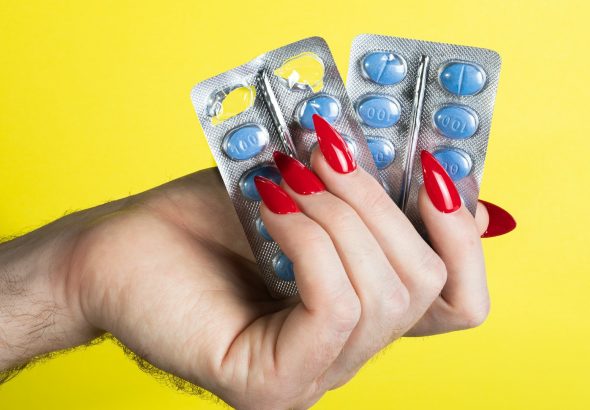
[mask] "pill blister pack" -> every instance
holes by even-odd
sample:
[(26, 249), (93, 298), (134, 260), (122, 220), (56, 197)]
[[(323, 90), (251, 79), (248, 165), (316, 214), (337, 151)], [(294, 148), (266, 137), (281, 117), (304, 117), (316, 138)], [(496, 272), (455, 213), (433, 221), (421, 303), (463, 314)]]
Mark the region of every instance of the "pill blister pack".
[(347, 82), (347, 90), (375, 161), (384, 187), (420, 232), (425, 233), (417, 207), (418, 191), (423, 181), (419, 154), (423, 149), (432, 152), (454, 181), (467, 208), (475, 213), (483, 169), (501, 63), (499, 55), (494, 51), (480, 48), (368, 34), (356, 36), (352, 44)]
[(275, 297), (289, 296), (297, 293), (291, 261), (282, 253), (265, 228), (259, 214), (260, 197), (254, 183), (254, 177), (260, 175), (279, 183), (281, 178), (272, 160), (273, 151), (281, 151), (296, 157), (309, 166), (310, 153), (317, 140), (312, 119), (312, 114), (318, 114), (332, 124), (345, 138), (356, 158), (358, 164), (378, 179), (378, 173), (340, 76), (326, 41), (318, 37), (311, 37), (266, 53), (243, 65), (201, 82), (192, 89), (191, 98), (205, 135), (231, 199), (258, 263), (264, 282)]

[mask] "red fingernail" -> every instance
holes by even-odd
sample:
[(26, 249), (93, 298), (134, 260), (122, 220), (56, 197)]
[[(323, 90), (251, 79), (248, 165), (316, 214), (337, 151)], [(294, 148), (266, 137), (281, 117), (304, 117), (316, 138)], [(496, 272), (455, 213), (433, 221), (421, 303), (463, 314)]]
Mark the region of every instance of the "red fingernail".
[(444, 213), (450, 213), (459, 209), (461, 205), (461, 199), (457, 190), (452, 180), (442, 166), (429, 151), (421, 150), (421, 159), (424, 183), (427, 193), (434, 206), (440, 211)]
[(328, 163), (336, 172), (344, 174), (352, 172), (356, 169), (356, 162), (345, 141), (335, 129), (327, 121), (315, 113), (312, 117), (320, 149), (324, 157)]
[(296, 159), (276, 150), (273, 154), (274, 161), (278, 168), (284, 181), (296, 192), (303, 195), (308, 195), (325, 191), (325, 186), (319, 178), (310, 170), (306, 166)]
[(508, 233), (516, 228), (516, 221), (506, 210), (494, 204), (480, 199), (479, 202), (485, 206), (489, 215), (489, 222), (487, 230), (481, 235), (481, 238), (486, 238), (498, 236)]
[(293, 200), (287, 193), (271, 180), (257, 175), (254, 179), (257, 190), (264, 203), (273, 213), (280, 214), (287, 214), (299, 212), (299, 210), (296, 204)]

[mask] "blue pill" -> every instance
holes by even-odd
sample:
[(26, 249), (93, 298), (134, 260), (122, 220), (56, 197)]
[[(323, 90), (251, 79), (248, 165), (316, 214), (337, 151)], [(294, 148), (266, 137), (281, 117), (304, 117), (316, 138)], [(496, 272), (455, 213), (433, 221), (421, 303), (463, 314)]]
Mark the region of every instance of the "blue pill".
[(240, 179), (239, 185), (243, 195), (248, 199), (255, 201), (260, 201), (261, 199), (255, 185), (254, 178), (257, 176), (261, 176), (269, 179), (278, 184), (281, 182), (281, 176), (277, 168), (271, 165), (262, 165), (246, 172)]
[(371, 153), (377, 169), (381, 170), (386, 168), (392, 164), (395, 158), (395, 149), (392, 143), (388, 140), (379, 137), (367, 136), (367, 142), (368, 146)]
[(261, 218), (257, 218), (255, 223), (256, 227), (257, 230), (260, 236), (267, 241), (273, 241), (272, 237), (271, 237), (266, 228)]
[(405, 78), (407, 71), (407, 66), (405, 60), (400, 55), (387, 51), (378, 51), (367, 54), (362, 61), (362, 68), (364, 76), (375, 83), (382, 85), (393, 85), (399, 83)]
[(284, 253), (281, 252), (275, 256), (273, 260), (273, 265), (276, 275), (281, 279), (285, 281), (295, 281), (295, 276), (293, 266), (293, 264), (287, 257)]
[(238, 161), (251, 159), (263, 151), (269, 141), (269, 136), (268, 132), (263, 126), (251, 123), (240, 126), (228, 132), (224, 138), (222, 145), (223, 150), (229, 158)]
[(453, 180), (457, 181), (467, 176), (471, 172), (472, 166), (472, 160), (468, 153), (462, 150), (455, 148), (445, 148), (435, 151), (433, 154), (439, 163), (444, 167), (446, 171)]
[(452, 139), (466, 139), (474, 135), (478, 127), (478, 115), (474, 110), (466, 106), (460, 105), (447, 105), (440, 108), (434, 113), (434, 126), (442, 135)]
[(467, 96), (476, 94), (481, 91), (485, 84), (486, 80), (486, 75), (484, 70), (476, 64), (463, 62), (452, 62), (445, 65), (440, 72), (439, 79), (442, 86), (448, 91), (453, 94), (461, 96)]
[(297, 121), (303, 128), (314, 131), (315, 129), (312, 118), (313, 114), (318, 114), (328, 122), (332, 124), (340, 117), (341, 111), (341, 107), (339, 101), (335, 98), (326, 94), (320, 94), (303, 101), (300, 105), (297, 111)]
[(369, 95), (362, 98), (357, 104), (356, 108), (359, 116), (363, 123), (373, 128), (384, 128), (391, 127), (399, 121), (401, 113), (400, 105), (396, 100), (391, 97), (379, 95)]

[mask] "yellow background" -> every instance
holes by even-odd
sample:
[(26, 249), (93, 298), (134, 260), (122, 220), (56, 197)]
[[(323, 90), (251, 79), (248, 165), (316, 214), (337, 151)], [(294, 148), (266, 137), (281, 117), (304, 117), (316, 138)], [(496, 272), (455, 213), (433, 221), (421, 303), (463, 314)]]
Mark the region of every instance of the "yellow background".
[[(423, 339), (401, 340), (369, 365), (347, 386), (329, 394), (317, 405), (318, 409), (396, 408), (433, 409), (590, 409), (590, 253), (587, 248), (590, 138), (590, 49), (590, 12), (586, 2), (550, 1), (455, 1), (371, 0), (359, 2), (287, 1), (12, 1), (0, 0), (0, 237), (23, 234), (66, 213), (141, 191), (183, 175), (214, 164), (188, 97), (194, 83), (240, 64), (265, 51), (314, 34), (327, 39), (342, 72), (347, 72), (349, 45), (356, 34), (368, 32), (493, 48), (503, 56), (503, 67), (481, 197), (503, 205), (516, 216), (520, 227), (508, 236), (484, 241), (493, 306), (488, 322), (476, 330)], [(213, 409), (221, 407), (163, 386), (136, 368), (113, 343), (107, 342), (35, 366), (0, 388), (1, 409), (196, 409)]]

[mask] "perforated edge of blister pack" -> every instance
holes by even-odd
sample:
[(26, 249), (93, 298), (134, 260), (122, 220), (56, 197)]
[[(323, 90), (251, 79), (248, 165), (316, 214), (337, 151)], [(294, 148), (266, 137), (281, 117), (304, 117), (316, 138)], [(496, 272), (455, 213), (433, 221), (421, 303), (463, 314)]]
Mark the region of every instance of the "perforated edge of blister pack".
[[(297, 158), (309, 166), (310, 153), (317, 140), (314, 132), (302, 128), (296, 121), (296, 111), (303, 100), (321, 94), (327, 94), (336, 98), (340, 104), (341, 114), (333, 125), (340, 132), (353, 144), (353, 149), (358, 164), (378, 179), (378, 173), (374, 165), (373, 160), (355, 116), (354, 109), (348, 97), (344, 85), (327, 44), (321, 37), (311, 37), (268, 52), (243, 65), (198, 83), (191, 92), (191, 98), (199, 120), (228, 192), (258, 263), (263, 280), (274, 297), (290, 296), (297, 293), (296, 282), (281, 280), (274, 273), (273, 260), (281, 251), (276, 243), (265, 239), (259, 234), (256, 226), (259, 215), (259, 202), (250, 200), (243, 196), (240, 187), (240, 180), (245, 173), (262, 164), (272, 164), (272, 154), (275, 150), (288, 152), (267, 105), (260, 88), (261, 73), (264, 72), (295, 147)], [(313, 52), (323, 61), (324, 71), (323, 88), (316, 93), (310, 87), (292, 88), (282, 79), (273, 74), (285, 61), (304, 52)], [(222, 146), (225, 135), (237, 127), (249, 123), (262, 125), (268, 132), (270, 138), (268, 143), (262, 152), (253, 158), (242, 161), (234, 161), (224, 153)], [(237, 85), (253, 85), (257, 87), (257, 93), (252, 106), (240, 114), (216, 125), (212, 124), (209, 108), (211, 96), (218, 91)]]
[[(390, 166), (379, 171), (382, 180), (391, 197), (401, 206), (406, 194), (405, 213), (423, 235), (424, 229), (417, 206), (418, 192), (423, 181), (419, 153), (423, 150), (434, 151), (441, 148), (456, 148), (468, 153), (472, 162), (470, 174), (455, 182), (466, 208), (474, 215), (481, 182), (501, 64), (500, 56), (494, 51), (481, 48), (369, 34), (361, 34), (354, 39), (351, 49), (347, 82), (347, 91), (354, 105), (366, 95), (378, 94), (392, 97), (399, 102), (401, 113), (398, 123), (388, 128), (371, 128), (359, 121), (365, 136), (376, 136), (391, 141), (395, 148), (395, 158)], [(438, 79), (442, 67), (451, 62), (474, 63), (482, 68), (486, 76), (483, 88), (474, 95), (458, 96), (445, 90)], [(434, 125), (434, 115), (437, 110), (448, 104), (467, 106), (477, 113), (478, 123), (476, 133), (467, 139), (451, 139), (441, 135)], [(365, 55), (377, 51), (390, 51), (403, 57), (407, 65), (407, 72), (404, 79), (395, 85), (380, 85), (365, 77), (361, 64)], [(419, 119), (420, 127), (412, 148), (411, 135), (413, 104), (415, 100), (418, 71), (426, 56), (427, 68), (423, 102)], [(407, 176), (410, 183), (407, 192), (404, 180), (407, 170), (411, 171)]]

